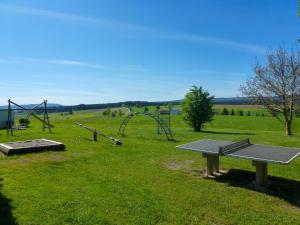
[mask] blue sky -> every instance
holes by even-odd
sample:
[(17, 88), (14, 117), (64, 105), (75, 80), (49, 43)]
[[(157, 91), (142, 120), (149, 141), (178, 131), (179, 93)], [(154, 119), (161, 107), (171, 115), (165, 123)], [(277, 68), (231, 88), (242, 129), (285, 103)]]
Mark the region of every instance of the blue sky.
[(145, 100), (152, 101), (181, 99), (192, 85), (201, 85), (216, 97), (234, 97), (240, 94), (239, 87), (252, 73), (252, 68), (256, 59), (263, 60), (265, 51), (280, 46), (289, 48), (297, 46), (297, 41), (300, 37), (297, 1), (293, 0), (227, 0), (191, 0), (187, 1), (161, 0), (144, 1), (138, 0), (119, 1), (115, 0), (53, 0), (49, 1), (31, 0), (1, 0), (0, 8), (0, 104), (6, 104), (8, 97), (20, 103), (37, 103), (45, 99), (55, 103), (68, 104), (116, 102), (130, 100)]

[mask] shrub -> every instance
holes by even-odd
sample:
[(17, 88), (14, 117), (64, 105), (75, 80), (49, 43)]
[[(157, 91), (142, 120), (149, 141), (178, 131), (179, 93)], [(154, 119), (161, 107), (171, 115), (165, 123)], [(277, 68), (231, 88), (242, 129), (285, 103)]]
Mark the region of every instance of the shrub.
[(229, 113), (226, 107), (225, 106), (222, 110), (221, 115), (229, 115)]
[(193, 127), (194, 131), (199, 132), (203, 127), (206, 122), (210, 122), (212, 119), (214, 114), (213, 109), (213, 104), (214, 96), (212, 96), (206, 91), (201, 87), (193, 86), (185, 96), (183, 101), (182, 104), (182, 110), (184, 114), (184, 120), (187, 121), (190, 126)]
[(105, 116), (110, 116), (111, 112), (111, 110), (112, 109), (108, 108), (102, 112), (102, 115)]
[(20, 118), (19, 121), (20, 124), (29, 125), (30, 124), (30, 120), (26, 118)]
[(118, 109), (118, 116), (121, 117), (125, 114), (124, 113), (122, 109)]
[(235, 114), (235, 112), (233, 108), (231, 111), (231, 115), (234, 116)]
[(247, 116), (251, 116), (251, 112), (249, 111), (247, 111)]
[(113, 110), (115, 111), (111, 111), (111, 117), (116, 117), (117, 115), (117, 111)]

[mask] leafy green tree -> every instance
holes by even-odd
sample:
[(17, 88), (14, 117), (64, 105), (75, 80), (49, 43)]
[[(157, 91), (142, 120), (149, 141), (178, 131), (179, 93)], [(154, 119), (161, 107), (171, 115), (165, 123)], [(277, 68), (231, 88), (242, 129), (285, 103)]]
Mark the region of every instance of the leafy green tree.
[(231, 115), (234, 116), (235, 114), (235, 112), (233, 108), (231, 111)]
[(239, 115), (242, 116), (243, 116), (243, 110), (239, 110)]
[(113, 118), (117, 116), (117, 112), (118, 111), (115, 110), (111, 111), (111, 117), (113, 117)]
[(202, 129), (204, 124), (211, 121), (213, 117), (214, 113), (213, 112), (213, 104), (214, 96), (210, 96), (210, 94), (201, 87), (193, 86), (185, 96), (185, 97), (182, 104), (182, 110), (184, 114), (184, 119), (192, 128), (193, 126), (194, 131), (198, 132)]
[(221, 115), (229, 115), (229, 112), (225, 106), (222, 110)]
[(111, 110), (112, 109), (108, 108), (102, 112), (103, 116), (110, 116), (111, 112)]
[(247, 111), (247, 116), (251, 116), (251, 112), (249, 111)]
[(29, 125), (30, 124), (30, 120), (26, 118), (20, 118), (19, 121), (20, 124)]
[(124, 113), (122, 109), (118, 109), (118, 116), (121, 117), (125, 114)]

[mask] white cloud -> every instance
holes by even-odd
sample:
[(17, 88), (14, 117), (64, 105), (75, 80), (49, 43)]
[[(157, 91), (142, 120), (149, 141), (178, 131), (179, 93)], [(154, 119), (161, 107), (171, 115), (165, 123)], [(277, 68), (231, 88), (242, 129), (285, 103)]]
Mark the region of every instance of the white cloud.
[(261, 54), (265, 54), (267, 50), (263, 47), (248, 43), (243, 43), (231, 40), (224, 39), (212, 37), (198, 35), (182, 34), (174, 34), (176, 33), (169, 35), (169, 38), (184, 41), (213, 44), (225, 46), (237, 49), (242, 49), (251, 52), (253, 52)]
[(21, 14), (36, 16), (47, 17), (53, 19), (69, 22), (75, 22), (84, 24), (85, 23), (93, 24), (105, 27), (115, 27), (121, 29), (127, 29), (139, 31), (149, 32), (153, 32), (156, 30), (155, 29), (144, 26), (127, 23), (122, 22), (113, 20), (109, 20), (90, 17), (72, 14), (53, 11), (33, 8), (15, 5), (5, 4), (0, 4), (0, 10), (14, 13)]
[(176, 40), (186, 42), (224, 46), (235, 49), (251, 52), (258, 54), (264, 54), (266, 50), (264, 47), (249, 43), (245, 43), (233, 40), (225, 39), (221, 38), (202, 35), (189, 34), (180, 32), (176, 32), (163, 29), (157, 29), (152, 27), (141, 25), (128, 23), (114, 20), (110, 20), (78, 15), (47, 10), (33, 8), (15, 5), (5, 4), (0, 4), (0, 10), (2, 11), (19, 14), (35, 16), (44, 17), (61, 21), (82, 24), (88, 24), (95, 25), (99, 27), (114, 29), (134, 31), (153, 34), (157, 38), (161, 38), (171, 40)]
[(88, 62), (71, 60), (67, 60), (51, 59), (47, 59), (29, 58), (0, 58), (0, 64), (18, 64), (23, 63), (46, 64), (62, 65), (69, 66), (81, 66), (93, 68), (103, 68), (103, 65), (99, 64), (96, 64)]

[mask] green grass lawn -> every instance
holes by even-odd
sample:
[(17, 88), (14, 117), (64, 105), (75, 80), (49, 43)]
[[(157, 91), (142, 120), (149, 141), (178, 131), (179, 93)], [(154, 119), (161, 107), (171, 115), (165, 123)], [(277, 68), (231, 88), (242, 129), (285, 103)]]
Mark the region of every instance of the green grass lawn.
[(172, 121), (176, 142), (166, 141), (164, 135), (156, 136), (156, 123), (145, 116), (138, 116), (132, 119), (126, 130), (126, 137), (122, 138), (123, 146), (116, 146), (101, 137), (99, 142), (93, 142), (91, 133), (75, 125), (74, 121), (78, 121), (98, 129), (109, 135), (116, 135), (122, 118), (105, 118), (100, 111), (76, 113), (72, 115), (50, 115), (55, 127), (52, 134), (41, 132), (41, 124), (32, 120), (31, 128), (25, 131), (17, 131), (14, 137), (7, 136), (5, 131), (0, 131), (0, 142), (44, 138), (64, 142), (67, 148), (65, 152), (48, 152), (9, 157), (1, 156), (0, 161), (0, 176), (2, 187), (0, 194), (0, 224), (6, 225), (15, 224), (27, 225), (102, 224), (238, 224), (300, 224), (300, 157), (288, 166), (269, 164), (269, 173), (273, 181), (269, 188), (263, 191), (254, 190), (246, 183), (254, 177), (251, 161), (221, 157), (221, 167), (229, 173), (215, 180), (202, 178), (206, 163), (200, 154), (194, 152), (175, 149), (176, 145), (204, 138), (234, 140), (249, 137), (253, 143), (300, 147), (300, 119), (295, 120), (293, 137), (285, 137), (283, 126), (272, 117), (238, 116), (215, 116), (215, 120), (205, 127), (205, 132), (195, 133), (183, 122), (180, 116), (173, 116)]

